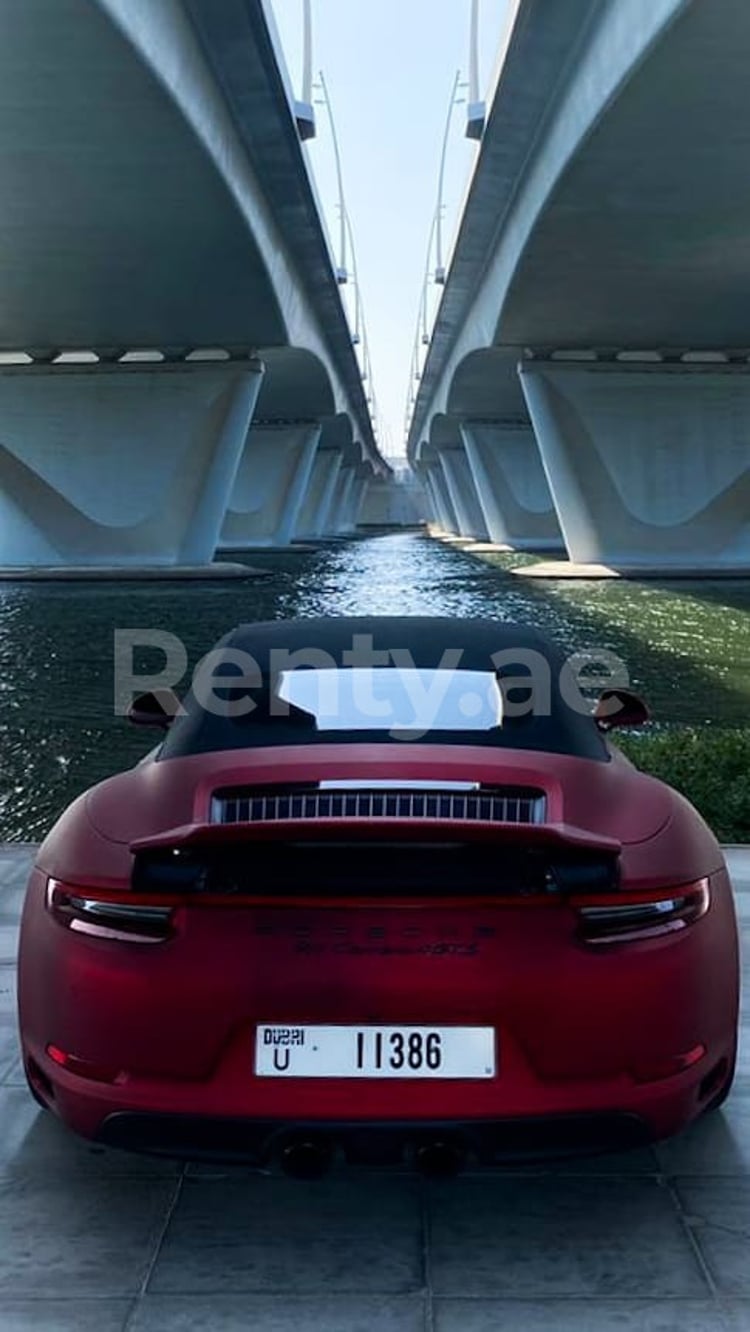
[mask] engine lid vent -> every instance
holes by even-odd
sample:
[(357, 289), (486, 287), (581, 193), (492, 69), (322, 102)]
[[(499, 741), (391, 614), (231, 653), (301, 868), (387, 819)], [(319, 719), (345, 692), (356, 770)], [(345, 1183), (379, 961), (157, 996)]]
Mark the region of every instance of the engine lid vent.
[(295, 821), (396, 819), (427, 821), (431, 820), (533, 825), (544, 824), (546, 816), (546, 798), (543, 792), (530, 788), (515, 787), (456, 789), (433, 785), (418, 789), (412, 783), (397, 787), (362, 787), (357, 789), (289, 788), (231, 788), (214, 792), (211, 807), (211, 822), (220, 825)]

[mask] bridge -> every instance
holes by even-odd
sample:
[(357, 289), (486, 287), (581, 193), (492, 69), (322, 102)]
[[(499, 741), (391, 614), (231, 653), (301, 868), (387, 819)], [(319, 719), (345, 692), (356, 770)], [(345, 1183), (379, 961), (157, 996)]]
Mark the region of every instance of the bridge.
[(616, 570), (732, 573), (750, 568), (750, 317), (747, 300), (750, 253), (746, 72), (750, 58), (750, 8), (742, 0), (520, 0), (448, 272), (410, 423), (408, 455), (425, 484), (434, 519), (446, 530), (523, 549), (564, 551), (576, 565), (604, 565)]
[(389, 474), (377, 448), (361, 377), (295, 115), (295, 105), (268, 5), (252, 0), (0, 0), (3, 35), (0, 57), (0, 568), (198, 566), (211, 562), (218, 547), (270, 546), (351, 530), (369, 479)]

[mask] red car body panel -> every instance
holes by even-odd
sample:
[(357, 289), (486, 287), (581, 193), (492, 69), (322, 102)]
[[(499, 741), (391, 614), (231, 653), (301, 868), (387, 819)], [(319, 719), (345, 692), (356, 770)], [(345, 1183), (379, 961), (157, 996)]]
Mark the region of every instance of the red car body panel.
[[(669, 788), (639, 773), (615, 751), (611, 762), (476, 746), (399, 744), (320, 744), (212, 753), (145, 763), (104, 783), (72, 805), (40, 849), (23, 914), (19, 983), (22, 1042), (34, 1090), (77, 1132), (96, 1138), (109, 1116), (131, 1112), (283, 1123), (508, 1121), (610, 1112), (638, 1116), (652, 1137), (670, 1134), (704, 1110), (733, 1069), (738, 1004), (737, 933), (731, 889), (719, 846), (693, 809)], [(376, 843), (407, 844), (483, 840), (501, 849), (516, 841), (609, 848), (620, 852), (622, 896), (710, 882), (710, 906), (703, 918), (679, 933), (596, 948), (580, 939), (574, 900), (493, 900), (466, 890), (453, 899), (411, 895), (394, 882), (375, 898), (357, 894), (357, 863)], [(173, 937), (150, 948), (65, 931), (45, 906), (48, 881), (132, 897), (134, 846), (233, 843), (247, 849), (248, 863), (291, 835), (302, 841), (362, 843), (352, 856), (352, 892), (346, 901), (327, 897), (325, 883), (277, 903), (265, 898), (261, 862), (256, 886), (242, 902), (184, 901), (175, 908)], [(472, 781), (539, 788), (548, 797), (545, 825), (493, 828), (432, 821), (335, 819), (309, 825), (227, 828), (210, 824), (211, 792), (232, 785), (314, 783), (327, 779)], [(330, 1023), (495, 1026), (497, 1033), (497, 1076), (487, 1081), (263, 1079), (252, 1072), (256, 1024)], [(49, 1048), (72, 1054), (94, 1077), (58, 1065)]]

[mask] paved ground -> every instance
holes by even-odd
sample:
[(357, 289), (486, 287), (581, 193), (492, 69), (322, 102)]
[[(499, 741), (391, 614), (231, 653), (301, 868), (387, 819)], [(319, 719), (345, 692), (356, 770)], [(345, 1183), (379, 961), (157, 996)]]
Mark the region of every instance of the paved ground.
[[(750, 1061), (746, 1039), (737, 1087), (725, 1109), (678, 1139), (648, 1151), (548, 1169), (467, 1175), (452, 1183), (429, 1184), (407, 1174), (343, 1173), (313, 1185), (238, 1169), (179, 1166), (93, 1148), (75, 1140), (33, 1104), (24, 1086), (15, 1043), (14, 968), (17, 917), (30, 853), (0, 847), (0, 1332), (231, 1332), (242, 1328), (258, 1332), (418, 1332), (689, 1332), (750, 1329)], [(750, 943), (750, 853), (729, 853), (744, 927), (745, 957)]]

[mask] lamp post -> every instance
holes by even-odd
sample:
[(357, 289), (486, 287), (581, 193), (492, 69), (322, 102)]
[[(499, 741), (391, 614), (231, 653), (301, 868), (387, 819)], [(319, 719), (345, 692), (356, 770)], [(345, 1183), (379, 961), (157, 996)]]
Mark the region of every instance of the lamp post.
[(347, 209), (345, 215), (349, 246), (349, 252), (351, 256), (354, 294), (354, 327), (352, 333), (352, 344), (358, 346), (361, 341), (362, 317), (362, 305), (355, 245), (351, 222)]
[(348, 251), (351, 261), (351, 269), (354, 306), (354, 326), (352, 332), (352, 344), (356, 347), (360, 347), (362, 380), (366, 386), (366, 398), (371, 407), (374, 431), (377, 435), (378, 423), (378, 409), (373, 377), (372, 367), (362, 294), (360, 285), (354, 234), (348, 210), (344, 209), (348, 242)]
[(301, 100), (295, 102), (295, 117), (300, 138), (304, 141), (312, 139), (316, 136), (315, 116), (312, 95), (312, 70), (313, 54), (312, 31), (312, 0), (303, 0), (303, 64)]
[(328, 90), (324, 74), (320, 70), (317, 84), (322, 94), (318, 104), (325, 106), (333, 145), (337, 183), (339, 218), (339, 246), (335, 272), (338, 283), (343, 286), (349, 282), (349, 258), (351, 258), (351, 268), (354, 308), (353, 328), (351, 334), (353, 346), (361, 348), (361, 377), (364, 384), (366, 399), (371, 409), (373, 429), (377, 433), (378, 412), (374, 389), (368, 338), (357, 263), (353, 231), (345, 200), (342, 164), (339, 143)]
[(453, 111), (454, 107), (461, 104), (463, 100), (458, 98), (457, 94), (461, 85), (461, 72), (457, 71), (452, 89), (443, 139), (439, 171), (437, 204), (435, 220), (435, 235), (436, 239), (434, 281), (437, 285), (445, 285), (446, 271), (443, 252), (443, 229), (442, 225), (444, 208), (443, 198), (448, 145)]
[(480, 97), (479, 74), (479, 10), (480, 0), (472, 0), (470, 31), (469, 66), (469, 80), (466, 137), (480, 141), (483, 135), (486, 121), (486, 104)]
[(430, 345), (429, 313), (430, 270), (433, 242), (435, 237), (437, 216), (437, 211), (433, 216), (428, 241), (418, 318), (409, 373), (409, 389), (405, 411), (405, 431), (407, 436), (413, 407), (416, 400), (414, 384), (421, 381), (420, 344), (424, 349)]
[(433, 217), (430, 229), (422, 288), (422, 294), (420, 318), (419, 322), (421, 330), (421, 341), (423, 346), (429, 346), (430, 340), (430, 333), (428, 323), (428, 297), (430, 273), (430, 259), (432, 251), (433, 241), (435, 237), (437, 218), (437, 210)]
[(323, 104), (326, 110), (331, 133), (334, 153), (339, 203), (339, 260), (336, 270), (337, 281), (341, 286), (348, 282), (347, 248), (347, 221), (343, 182), (343, 176), (338, 139), (326, 82), (322, 70), (317, 78), (323, 95)]
[[(446, 279), (443, 226), (445, 206), (443, 197), (450, 131), (454, 107), (468, 100), (466, 136), (478, 140), (482, 138), (486, 119), (486, 105), (480, 98), (479, 85), (479, 36), (480, 0), (471, 0), (471, 10), (468, 84), (461, 84), (461, 72), (457, 71), (451, 92), (442, 144), (438, 183), (437, 203), (431, 226), (421, 298), (409, 377), (409, 386), (405, 414), (405, 424), (407, 436), (417, 396), (414, 385), (421, 382), (420, 346), (428, 348), (431, 340), (429, 325), (429, 292), (433, 239), (435, 246), (435, 266), (432, 272), (433, 284), (444, 286)], [(468, 99), (459, 98), (457, 94), (462, 86), (468, 87)]]

